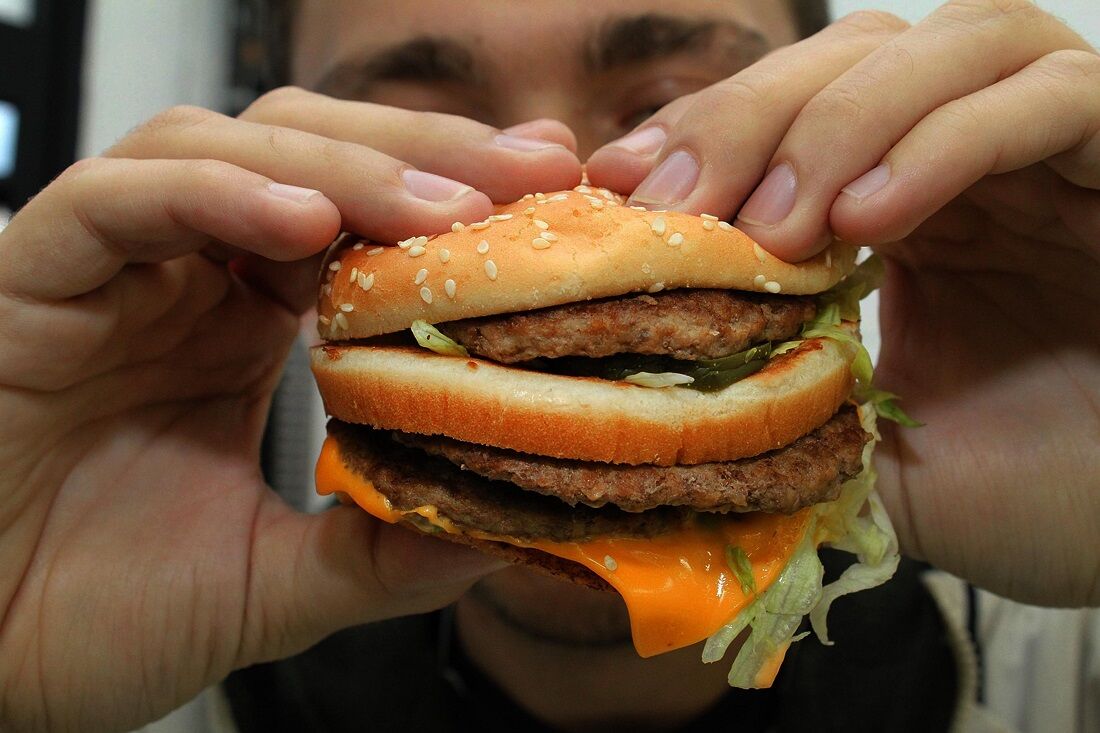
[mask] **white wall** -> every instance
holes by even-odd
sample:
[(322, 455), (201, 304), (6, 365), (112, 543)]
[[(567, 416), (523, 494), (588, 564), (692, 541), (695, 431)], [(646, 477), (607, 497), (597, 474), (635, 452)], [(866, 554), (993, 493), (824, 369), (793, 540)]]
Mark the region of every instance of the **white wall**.
[(184, 103), (218, 109), (224, 106), (231, 49), (230, 17), (226, 0), (92, 0), (89, 4), (89, 26), (86, 41), (84, 83), (78, 151), (80, 158), (96, 155), (114, 143), (130, 129), (165, 108)]

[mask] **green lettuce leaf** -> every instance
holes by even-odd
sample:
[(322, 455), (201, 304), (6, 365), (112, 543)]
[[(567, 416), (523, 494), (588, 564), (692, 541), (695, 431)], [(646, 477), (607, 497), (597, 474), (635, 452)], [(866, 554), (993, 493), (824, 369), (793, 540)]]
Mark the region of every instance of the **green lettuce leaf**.
[(422, 347), (442, 355), (466, 357), (470, 356), (467, 349), (445, 335), (433, 326), (425, 321), (421, 320), (414, 320), (411, 326), (411, 330), (418, 344)]

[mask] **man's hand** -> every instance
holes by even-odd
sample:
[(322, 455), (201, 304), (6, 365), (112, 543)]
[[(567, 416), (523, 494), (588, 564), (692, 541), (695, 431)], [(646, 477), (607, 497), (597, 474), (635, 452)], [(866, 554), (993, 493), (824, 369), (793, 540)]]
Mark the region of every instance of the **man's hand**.
[[(132, 727), (161, 715), (237, 667), (295, 652), (342, 626), (439, 607), (453, 600), (476, 578), (498, 566), (481, 554), (380, 524), (357, 509), (337, 509), (318, 516), (297, 515), (277, 498), (261, 479), (257, 455), (268, 403), (299, 318), (315, 297), (317, 254), (344, 228), (384, 242), (447, 230), (452, 222), (484, 219), (492, 210), (492, 201), (576, 185), (581, 171), (575, 155), (562, 144), (515, 138), (469, 120), (328, 99), (296, 90), (280, 90), (260, 100), (240, 121), (189, 107), (166, 112), (125, 139), (105, 157), (76, 164), (24, 208), (0, 235), (0, 650), (0, 728), (93, 730)], [(546, 122), (539, 135), (571, 144), (571, 132)]]
[(886, 13), (857, 13), (797, 45), (777, 51), (740, 74), (667, 107), (633, 134), (594, 153), (587, 168), (593, 183), (633, 192), (633, 204), (736, 217), (738, 225), (778, 256), (794, 261), (812, 256), (835, 236), (874, 246), (890, 264), (882, 298), (882, 352), (875, 383), (903, 396), (906, 409), (927, 426), (907, 431), (886, 425), (886, 440), (877, 458), (882, 492), (906, 551), (1000, 593), (1025, 601), (1054, 604), (1100, 604), (1100, 190), (1100, 56), (1062, 23), (1024, 0), (962, 0), (947, 4), (913, 27)]

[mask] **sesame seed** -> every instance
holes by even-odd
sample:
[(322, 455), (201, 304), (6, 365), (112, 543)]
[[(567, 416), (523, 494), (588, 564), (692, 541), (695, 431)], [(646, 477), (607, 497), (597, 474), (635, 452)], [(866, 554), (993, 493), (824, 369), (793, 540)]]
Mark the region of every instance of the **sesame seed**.
[(330, 324), (331, 323), (331, 319), (323, 315), (320, 315), (318, 319), (321, 324), (326, 326)]
[(340, 310), (345, 313), (349, 313), (354, 311), (354, 306), (349, 303), (344, 303), (339, 306)]
[(591, 189), (587, 186), (583, 185), (579, 185), (573, 189), (575, 191), (579, 193), (586, 194), (590, 193)]
[(651, 228), (654, 234), (658, 236), (663, 236), (666, 230), (666, 223), (663, 217), (657, 216), (651, 224)]
[(832, 265), (831, 251), (826, 249), (825, 256), (825, 261), (826, 267), (831, 269)]
[(652, 266), (648, 263), (643, 263), (641, 270), (647, 275), (652, 273)]
[(534, 198), (537, 200), (543, 200), (546, 198), (545, 194), (541, 192), (538, 192), (534, 194)]
[(486, 260), (484, 264), (484, 268), (486, 273), (490, 280), (496, 280), (498, 274), (498, 270), (497, 266), (493, 260)]
[(322, 287), (322, 291), (323, 295), (327, 296), (331, 296), (332, 292), (332, 286), (329, 284), (327, 284)]
[(564, 193), (561, 193), (545, 200), (548, 203), (568, 200), (568, 195)]
[(717, 224), (718, 228), (724, 231), (733, 231), (734, 227), (730, 223), (723, 221), (718, 221)]
[(590, 205), (593, 209), (598, 210), (604, 208), (604, 202), (599, 200), (593, 200), (595, 201), (590, 201)]
[(767, 254), (759, 244), (754, 242), (753, 245), (753, 249), (754, 253), (760, 262), (762, 263), (766, 262), (767, 258)]
[(533, 198), (534, 198), (534, 194), (528, 193), (529, 194), (525, 194), (522, 198), (522, 200), (529, 200)]
[(718, 221), (718, 217), (711, 214), (704, 213), (700, 215), (702, 219), (707, 220), (714, 222)]
[(337, 272), (342, 268), (341, 262), (337, 260), (330, 263), (328, 269), (333, 272)]
[(533, 222), (536, 227), (541, 230), (545, 230), (549, 228), (549, 224), (542, 220), (538, 219), (534, 219)]
[(466, 228), (461, 222), (457, 222), (452, 223), (451, 227), (451, 231), (455, 233), (461, 232)]
[(447, 279), (444, 284), (444, 288), (446, 293), (448, 297), (452, 299), (455, 297), (456, 289), (456, 282), (452, 279)]
[(662, 282), (657, 282), (652, 285), (647, 289), (649, 293), (656, 293), (662, 291), (666, 285)]
[(715, 226), (714, 222), (710, 220), (704, 220), (702, 225), (704, 229), (709, 231), (714, 230)]
[(430, 304), (432, 303), (433, 299), (432, 291), (427, 286), (420, 288), (420, 296), (425, 303)]
[(377, 247), (372, 249), (367, 252), (367, 256), (376, 256), (380, 254), (384, 251), (384, 247)]
[(763, 287), (767, 279), (764, 275), (760, 274), (754, 278), (754, 284), (758, 287)]
[(781, 286), (778, 282), (774, 281), (767, 281), (764, 285), (764, 289), (771, 293), (779, 293), (781, 290)]
[(426, 249), (424, 246), (416, 245), (409, 248), (408, 252), (408, 256), (413, 258), (418, 257), (426, 253)]
[(428, 270), (425, 268), (421, 268), (417, 273), (414, 279), (414, 284), (419, 285), (423, 283), (426, 279), (428, 275)]
[(358, 286), (364, 291), (369, 291), (374, 284), (375, 276), (373, 272), (368, 275), (360, 272), (358, 278)]
[(338, 328), (345, 330), (348, 330), (349, 326), (349, 322), (343, 312), (339, 312), (334, 315), (333, 320), (333, 325)]
[(352, 250), (357, 251), (362, 250), (365, 246), (363, 242), (357, 242), (357, 243), (353, 245)]
[(414, 243), (413, 241), (413, 246), (424, 246), (428, 243), (429, 239), (427, 236), (422, 235), (417, 237), (416, 237)]
[(549, 241), (541, 237), (532, 239), (532, 248), (541, 250), (541, 249), (548, 249), (551, 245)]
[(413, 243), (416, 237), (409, 237), (408, 239), (402, 240), (397, 243), (397, 246), (402, 249), (408, 249)]
[(628, 208), (631, 208), (632, 210), (644, 212), (648, 210), (643, 206), (639, 206), (633, 205)]
[(449, 261), (451, 254), (449, 250), (445, 248), (441, 248), (438, 254), (439, 258), (442, 263), (445, 263)]
[(607, 189), (600, 189), (599, 192), (606, 200), (611, 201), (615, 201), (616, 198), (614, 194)]
[(537, 209), (533, 206), (526, 208), (523, 213), (529, 216), (534, 214), (536, 210)]
[(542, 238), (550, 242), (554, 242), (558, 240), (558, 236), (549, 231), (544, 231), (541, 235)]
[(353, 284), (356, 280), (358, 275), (358, 269), (354, 266), (351, 270), (348, 282)]
[(609, 555), (605, 555), (603, 562), (604, 565), (608, 570), (613, 572), (617, 569), (618, 565), (614, 558)]
[(469, 226), (469, 229), (475, 231), (487, 229), (492, 223), (486, 220), (486, 221), (475, 222)]
[(680, 232), (676, 232), (671, 234), (667, 242), (669, 246), (678, 246), (684, 243), (684, 235)]
[(503, 214), (491, 215), (488, 219), (489, 221), (496, 222), (509, 220), (513, 218), (513, 214), (507, 213), (509, 214)]
[(477, 252), (482, 255), (486, 254), (489, 250), (490, 246), (487, 240), (482, 240), (477, 247)]

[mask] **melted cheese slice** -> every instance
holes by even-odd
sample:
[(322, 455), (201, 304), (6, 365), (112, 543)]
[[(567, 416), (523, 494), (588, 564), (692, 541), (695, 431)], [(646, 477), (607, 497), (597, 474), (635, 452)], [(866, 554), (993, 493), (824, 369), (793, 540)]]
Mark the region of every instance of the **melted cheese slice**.
[(659, 536), (647, 538), (599, 538), (575, 542), (524, 540), (460, 528), (430, 505), (400, 511), (367, 480), (350, 471), (342, 459), (337, 442), (328, 437), (318, 462), (316, 474), (318, 494), (345, 493), (368, 513), (394, 524), (407, 515), (417, 514), (444, 531), (535, 549), (582, 564), (618, 591), (628, 607), (635, 647), (641, 656), (648, 657), (703, 641), (732, 619), (753, 597), (742, 592), (738, 579), (726, 563), (725, 550), (728, 545), (740, 546), (750, 560), (758, 594), (766, 590), (782, 571), (802, 539), (810, 520), (810, 508), (790, 515), (756, 513), (716, 515)]

